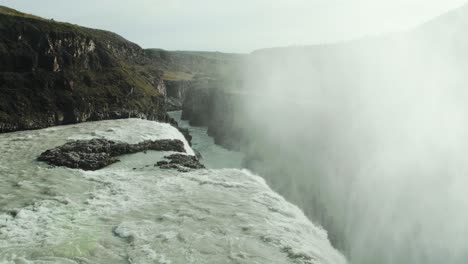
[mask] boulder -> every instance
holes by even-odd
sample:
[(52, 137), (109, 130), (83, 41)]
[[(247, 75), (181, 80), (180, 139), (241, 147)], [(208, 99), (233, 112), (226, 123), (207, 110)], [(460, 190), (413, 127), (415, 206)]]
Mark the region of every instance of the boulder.
[(195, 156), (180, 154), (174, 154), (167, 156), (164, 158), (169, 160), (166, 160), (157, 162), (155, 166), (157, 166), (163, 169), (175, 169), (184, 172), (188, 171), (191, 169), (204, 169), (205, 167), (204, 165), (200, 163), (198, 158)]
[(51, 165), (82, 169), (85, 170), (97, 170), (119, 161), (117, 157), (121, 155), (135, 153), (149, 150), (160, 151), (165, 151), (186, 152), (182, 141), (178, 140), (165, 140), (145, 141), (135, 144), (131, 144), (103, 139), (92, 139), (90, 140), (81, 140), (69, 142), (61, 146), (43, 152), (38, 158), (39, 161), (44, 161)]

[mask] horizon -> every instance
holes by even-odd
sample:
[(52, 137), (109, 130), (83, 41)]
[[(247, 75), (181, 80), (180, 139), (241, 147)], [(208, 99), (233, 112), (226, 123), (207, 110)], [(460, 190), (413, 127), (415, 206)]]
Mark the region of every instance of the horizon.
[[(263, 0), (250, 1), (250, 8), (245, 8), (248, 4), (228, 4), (231, 8), (210, 0), (198, 5), (181, 0), (168, 3), (160, 1), (137, 0), (130, 4), (120, 1), (101, 1), (92, 5), (80, 3), (66, 3), (56, 0), (41, 1), (41, 3), (11, 0), (1, 0), (0, 4), (27, 13), (50, 19), (114, 32), (146, 49), (162, 49), (172, 51), (204, 51), (228, 53), (250, 53), (260, 49), (283, 47), (331, 44), (407, 31), (417, 27), (442, 15), (466, 5), (466, 0), (434, 1), (413, 0), (409, 1), (381, 1), (355, 0), (347, 4), (337, 0), (330, 4), (323, 0), (318, 0), (313, 2), (302, 0), (287, 1), (281, 0), (275, 6), (269, 5)], [(256, 17), (262, 10), (266, 20)], [(73, 15), (65, 11), (73, 9)], [(206, 11), (206, 5), (212, 8)], [(83, 2), (93, 2), (88, 0)]]

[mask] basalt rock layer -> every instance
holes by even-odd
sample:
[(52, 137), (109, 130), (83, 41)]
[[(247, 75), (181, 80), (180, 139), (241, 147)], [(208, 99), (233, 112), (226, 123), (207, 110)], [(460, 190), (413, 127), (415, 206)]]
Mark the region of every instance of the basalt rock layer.
[(194, 156), (187, 155), (181, 154), (171, 154), (173, 155), (165, 156), (165, 160), (157, 162), (155, 166), (157, 166), (163, 169), (175, 169), (182, 172), (186, 172), (191, 170), (192, 169), (204, 169), (205, 167), (204, 165), (200, 163), (198, 157)]
[(33, 16), (0, 6), (0, 89), (0, 132), (42, 128), (50, 126), (98, 120), (137, 117), (155, 120), (162, 120), (166, 119), (165, 108), (165, 88), (162, 78), (163, 72), (155, 68), (146, 56), (144, 50), (137, 45), (111, 32), (86, 28), (70, 24), (57, 22)]
[(81, 140), (69, 142), (61, 146), (43, 152), (38, 158), (39, 161), (44, 161), (51, 165), (82, 169), (85, 170), (97, 170), (119, 161), (118, 156), (150, 150), (157, 151), (166, 151), (185, 152), (185, 150), (183, 142), (179, 140), (165, 140), (145, 141), (135, 144), (130, 144), (121, 142), (117, 142), (105, 139), (94, 139), (90, 140)]
[(223, 84), (215, 81), (204, 85), (194, 86), (187, 90), (182, 110), (182, 119), (189, 121), (190, 125), (195, 126), (204, 126), (208, 127), (208, 134), (214, 138), (215, 143), (232, 150), (239, 150), (242, 144), (244, 131), (244, 126), (245, 120), (240, 114), (242, 111), (242, 101), (246, 95), (239, 93), (234, 93), (221, 88)]

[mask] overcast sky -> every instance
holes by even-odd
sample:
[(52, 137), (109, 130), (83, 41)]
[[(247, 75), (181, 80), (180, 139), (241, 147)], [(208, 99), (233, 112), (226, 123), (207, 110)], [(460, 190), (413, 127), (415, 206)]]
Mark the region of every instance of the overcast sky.
[(325, 43), (399, 31), (411, 28), (425, 21), (464, 4), (468, 0), (72, 0), (0, 0), (0, 4), (44, 17), (90, 27), (113, 31), (138, 44), (145, 48), (162, 48), (172, 50), (202, 50), (232, 52), (249, 52), (256, 49), (269, 47)]

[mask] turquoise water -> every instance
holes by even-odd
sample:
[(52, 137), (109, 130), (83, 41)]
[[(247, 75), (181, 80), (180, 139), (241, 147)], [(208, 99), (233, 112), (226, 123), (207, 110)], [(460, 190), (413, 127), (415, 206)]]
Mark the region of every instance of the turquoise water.
[(169, 112), (169, 115), (177, 121), (181, 127), (188, 128), (193, 138), (192, 141), (192, 148), (197, 151), (201, 153), (202, 157), (202, 163), (209, 168), (242, 168), (242, 161), (244, 156), (242, 153), (228, 150), (222, 147), (215, 144), (214, 139), (208, 136), (206, 127), (194, 127), (190, 126), (188, 122), (181, 119), (181, 111), (175, 111), (173, 112)]
[[(189, 154), (194, 154), (182, 135), (171, 125), (137, 119), (126, 119), (85, 123), (39, 130), (0, 134), (0, 260), (0, 264), (57, 264), (62, 263), (85, 264), (89, 263), (118, 264), (187, 264), (217, 264), (221, 263), (244, 264), (256, 263), (275, 264), (345, 264), (345, 260), (329, 243), (326, 231), (310, 222), (299, 209), (271, 190), (262, 178), (247, 171), (233, 168), (196, 170), (184, 173), (173, 170), (163, 170), (153, 165), (171, 152), (148, 151), (120, 157), (121, 161), (98, 171), (87, 171), (49, 166), (35, 160), (41, 152), (71, 140), (97, 138), (104, 138), (132, 143), (158, 139), (179, 139), (185, 142)], [(209, 137), (198, 137), (195, 133), (194, 144), (205, 156), (204, 162), (212, 166), (239, 166), (240, 156), (210, 145)]]

